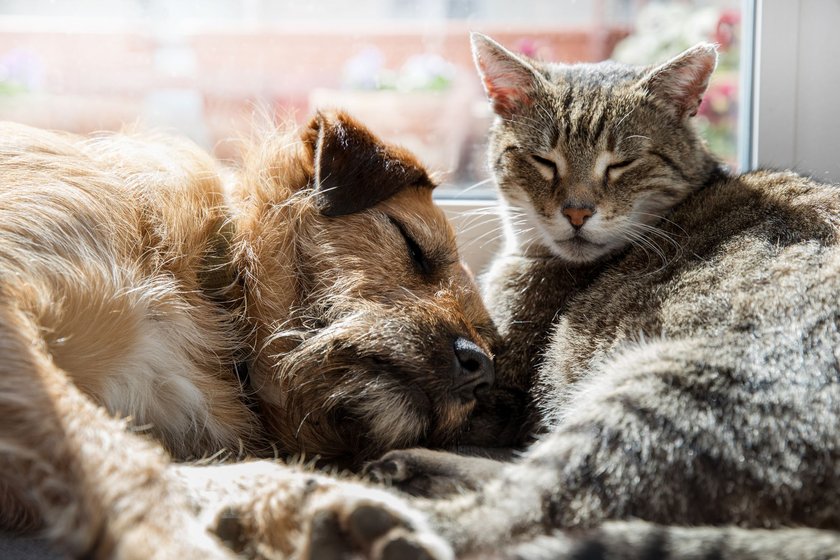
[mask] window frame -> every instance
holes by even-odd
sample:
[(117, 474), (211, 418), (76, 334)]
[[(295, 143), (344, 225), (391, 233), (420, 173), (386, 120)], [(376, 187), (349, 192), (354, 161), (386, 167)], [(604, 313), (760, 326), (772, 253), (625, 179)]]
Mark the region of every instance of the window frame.
[(752, 130), (749, 169), (759, 168), (791, 169), (827, 182), (840, 182), (840, 162), (837, 157), (837, 147), (840, 143), (840, 109), (832, 93), (840, 89), (840, 68), (835, 59), (840, 47), (840, 36), (836, 32), (840, 19), (840, 3), (817, 0), (789, 0), (784, 2), (763, 0), (753, 0), (755, 12), (754, 62), (752, 76), (755, 89), (752, 107)]

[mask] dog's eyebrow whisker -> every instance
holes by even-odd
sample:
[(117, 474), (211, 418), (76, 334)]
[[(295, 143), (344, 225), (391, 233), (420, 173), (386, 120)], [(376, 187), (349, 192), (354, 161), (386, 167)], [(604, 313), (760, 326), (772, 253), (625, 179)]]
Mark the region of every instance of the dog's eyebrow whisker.
[(308, 411), (304, 416), (299, 424), (295, 433), (295, 437), (298, 437), (301, 429), (302, 427), (313, 411)]

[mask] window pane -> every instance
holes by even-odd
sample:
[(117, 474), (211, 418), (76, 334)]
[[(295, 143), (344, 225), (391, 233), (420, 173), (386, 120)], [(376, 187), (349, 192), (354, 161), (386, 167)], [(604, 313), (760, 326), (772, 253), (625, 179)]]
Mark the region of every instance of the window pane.
[(659, 2), (632, 0), (383, 0), (323, 0), (315, 2), (260, 0), (86, 0), (69, 3), (46, 0), (0, 0), (0, 118), (78, 132), (119, 129), (124, 123), (140, 122), (147, 127), (174, 127), (225, 160), (237, 158), (237, 140), (267, 120), (304, 119), (317, 107), (345, 107), (378, 133), (415, 151), (444, 180), (439, 196), (477, 197), (492, 196), (484, 155), (484, 143), (491, 116), (472, 65), (468, 36), (470, 29), (485, 32), (512, 49), (539, 58), (560, 61), (594, 61), (612, 57), (634, 63), (655, 63), (703, 39), (722, 45), (721, 63), (701, 111), (701, 124), (712, 148), (734, 163), (738, 78), (739, 0)]

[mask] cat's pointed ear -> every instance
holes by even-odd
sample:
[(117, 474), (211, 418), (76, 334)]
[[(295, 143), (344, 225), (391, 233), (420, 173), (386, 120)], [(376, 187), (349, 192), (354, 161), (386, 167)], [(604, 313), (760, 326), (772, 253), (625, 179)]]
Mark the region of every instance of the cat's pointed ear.
[(717, 50), (715, 45), (708, 43), (700, 43), (680, 54), (649, 72), (642, 80), (640, 85), (650, 94), (660, 99), (672, 107), (679, 119), (695, 116), (709, 83), (710, 77), (716, 66), (717, 60)]
[(486, 92), (495, 113), (504, 118), (509, 118), (521, 109), (533, 103), (535, 90), (541, 79), (537, 71), (525, 60), (519, 57), (485, 35), (473, 31), (470, 36), (474, 61)]
[(319, 112), (311, 121), (304, 137), (313, 150), (315, 200), (322, 214), (331, 217), (351, 214), (365, 210), (392, 196), (404, 188), (414, 186), (431, 189), (435, 186), (420, 163), (406, 150), (383, 142), (366, 128), (344, 112)]

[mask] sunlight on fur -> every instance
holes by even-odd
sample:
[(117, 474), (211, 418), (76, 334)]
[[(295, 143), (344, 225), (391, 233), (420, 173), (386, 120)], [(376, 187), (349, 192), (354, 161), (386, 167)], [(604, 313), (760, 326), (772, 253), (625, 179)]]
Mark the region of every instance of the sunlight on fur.
[[(435, 184), (411, 153), (381, 141), (343, 112), (324, 112), (299, 129), (275, 132), (250, 145), (239, 170), (226, 170), (192, 144), (182, 140), (141, 133), (78, 137), (5, 123), (0, 131), (0, 396), (0, 519), (5, 529), (41, 528), (61, 549), (75, 556), (131, 558), (230, 558), (235, 552), (260, 557), (283, 555), (317, 558), (337, 547), (388, 559), (406, 549), (435, 558), (450, 558), (449, 550), (402, 501), (379, 491), (312, 472), (315, 460), (333, 468), (354, 468), (396, 446), (455, 444), (465, 429), (479, 390), (492, 384), (494, 329), (471, 278), (463, 272), (451, 227), (431, 198)], [(256, 459), (306, 457), (306, 465)], [(205, 459), (192, 466), (171, 462)], [(231, 457), (244, 462), (218, 465)]]

